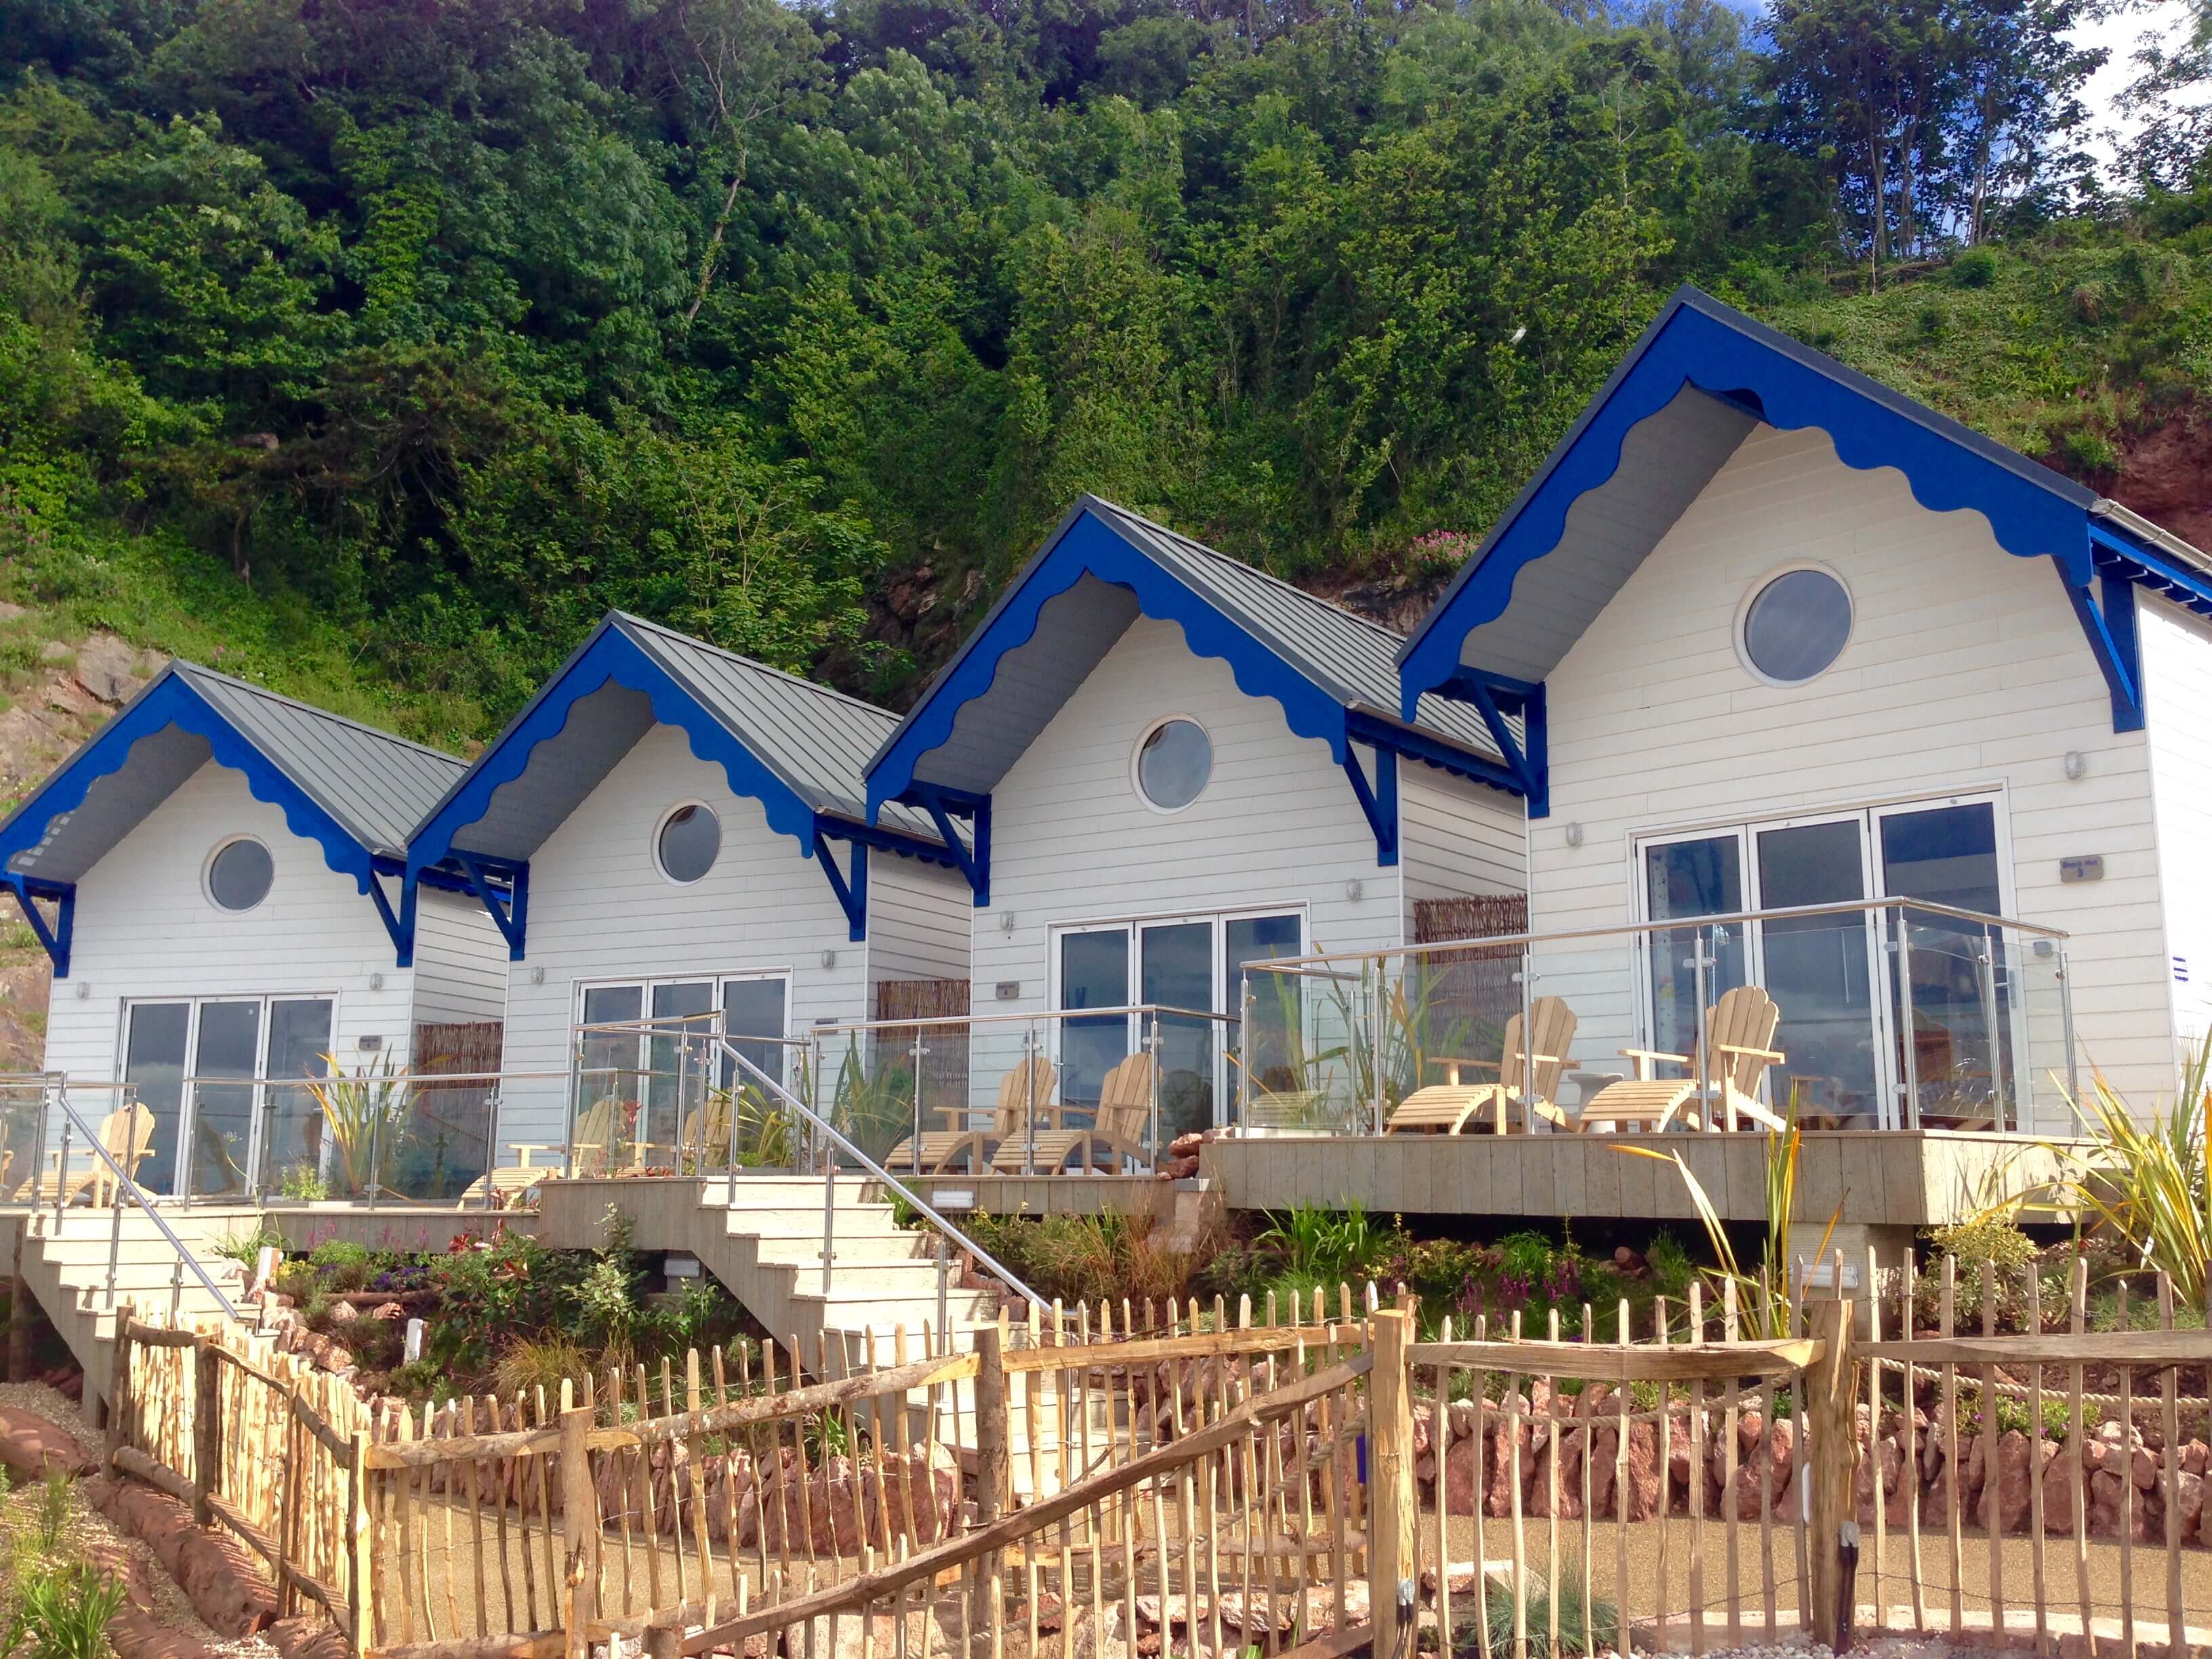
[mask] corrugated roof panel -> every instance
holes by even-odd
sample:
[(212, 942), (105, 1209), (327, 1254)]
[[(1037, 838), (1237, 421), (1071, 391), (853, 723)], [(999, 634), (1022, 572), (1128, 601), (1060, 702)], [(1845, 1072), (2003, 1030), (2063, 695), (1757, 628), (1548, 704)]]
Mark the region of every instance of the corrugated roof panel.
[[(1318, 684), (1345, 702), (1393, 716), (1400, 703), (1397, 654), (1403, 639), (1395, 631), (1109, 502), (1091, 497), (1091, 505), (1121, 532), (1182, 575)], [(1478, 711), (1451, 700), (1429, 696), (1420, 703), (1417, 724), (1480, 755), (1502, 758)]]
[(463, 760), (205, 668), (180, 661), (174, 669), (242, 734), (362, 845), (377, 854), (404, 857), (409, 834), (467, 765)]

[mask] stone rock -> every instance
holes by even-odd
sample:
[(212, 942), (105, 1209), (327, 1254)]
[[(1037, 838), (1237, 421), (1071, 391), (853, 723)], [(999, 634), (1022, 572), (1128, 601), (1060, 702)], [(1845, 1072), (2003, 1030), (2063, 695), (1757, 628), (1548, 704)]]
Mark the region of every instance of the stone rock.
[(2203, 1510), (2204, 1477), (2183, 1468), (2178, 1475), (2179, 1491), (2176, 1501), (2179, 1540), (2185, 1544), (2197, 1540)]
[(1637, 1422), (1631, 1426), (1627, 1452), (1626, 1492), (1621, 1495), (1629, 1521), (1650, 1519), (1657, 1512), (1661, 1486), (1655, 1424)]
[(329, 1310), (329, 1316), (333, 1322), (343, 1323), (353, 1322), (360, 1317), (360, 1311), (349, 1303), (336, 1302)]
[(1164, 1162), (1158, 1172), (1158, 1178), (1164, 1180), (1176, 1180), (1187, 1179), (1195, 1176), (1199, 1166), (1198, 1158), (1195, 1153), (1180, 1158), (1172, 1157)]
[(0, 1407), (0, 1461), (12, 1475), (27, 1481), (42, 1480), (50, 1470), (58, 1470), (72, 1478), (90, 1473), (96, 1466), (95, 1459), (68, 1430), (47, 1419), (24, 1409)]
[(2006, 1534), (2027, 1532), (2034, 1478), (2039, 1470), (2037, 1450), (2023, 1431), (2015, 1429), (2006, 1431), (1998, 1442), (1996, 1478), (1989, 1486), (1990, 1496), (1985, 1511), (1985, 1525), (1993, 1522), (1996, 1530)]
[(1474, 1402), (1470, 1400), (1458, 1400), (1451, 1402), (1449, 1412), (1449, 1423), (1451, 1437), (1455, 1441), (1465, 1439), (1474, 1433), (1480, 1420), (1480, 1413)]
[(2212, 1449), (2203, 1440), (2189, 1439), (2182, 1447), (2179, 1461), (2182, 1470), (2186, 1473), (2201, 1476), (2208, 1473), (2208, 1462), (2212, 1461)]
[(1492, 1411), (1495, 1420), (1487, 1468), (1490, 1474), (1486, 1506), (1490, 1516), (1499, 1516), (1511, 1514), (1516, 1474), (1524, 1482), (1534, 1467), (1534, 1429), (1527, 1415), (1527, 1398), (1516, 1393), (1507, 1397)]
[(1593, 1517), (1610, 1517), (1613, 1513), (1620, 1439), (1618, 1423), (1599, 1426), (1594, 1431), (1594, 1439), (1589, 1453), (1591, 1480), (1590, 1493), (1590, 1513)]
[(1178, 1136), (1170, 1141), (1168, 1149), (1168, 1157), (1176, 1159), (1196, 1158), (1205, 1137), (1200, 1132), (1193, 1131)]
[(1444, 1452), (1444, 1512), (1449, 1516), (1473, 1516), (1475, 1511), (1475, 1458), (1483, 1444), (1475, 1436), (1468, 1436), (1462, 1440), (1453, 1440), (1450, 1451)]
[(124, 641), (112, 635), (94, 633), (77, 647), (70, 678), (90, 696), (114, 707), (128, 701), (145, 683), (137, 671), (137, 653)]

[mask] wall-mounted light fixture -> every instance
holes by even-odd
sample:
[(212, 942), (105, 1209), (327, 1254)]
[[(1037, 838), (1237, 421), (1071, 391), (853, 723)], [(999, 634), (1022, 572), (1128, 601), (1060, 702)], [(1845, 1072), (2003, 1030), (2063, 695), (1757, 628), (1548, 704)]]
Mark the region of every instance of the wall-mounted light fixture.
[(1009, 933), (1015, 930), (1016, 918), (1013, 912), (1006, 911), (1001, 913), (999, 919), (999, 928), (1001, 933)]
[(1360, 902), (1364, 896), (1364, 884), (1359, 878), (1354, 878), (1346, 883), (1345, 894), (1347, 902), (1355, 903)]
[(1583, 843), (1584, 835), (1583, 826), (1577, 822), (1570, 822), (1564, 826), (1563, 835), (1565, 844), (1570, 848), (1578, 848)]
[(2063, 766), (2064, 776), (2070, 781), (2078, 781), (2085, 775), (2087, 769), (2086, 754), (2078, 750), (2069, 750), (2064, 755)]
[(380, 992), (385, 987), (385, 979), (382, 972), (373, 972), (368, 978), (368, 988), (373, 992)]
[(820, 965), (825, 970), (834, 969), (837, 963), (837, 952), (834, 950), (825, 949), (820, 954)]
[(88, 982), (80, 981), (76, 984), (75, 995), (77, 1000), (88, 1000), (91, 994), (91, 988)]
[(537, 965), (531, 968), (530, 982), (532, 986), (542, 986), (545, 983), (546, 973), (543, 965)]

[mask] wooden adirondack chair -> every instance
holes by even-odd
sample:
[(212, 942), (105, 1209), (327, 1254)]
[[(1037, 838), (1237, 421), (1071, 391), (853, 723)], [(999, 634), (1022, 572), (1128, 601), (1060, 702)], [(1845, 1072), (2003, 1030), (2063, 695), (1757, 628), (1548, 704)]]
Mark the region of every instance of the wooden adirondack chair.
[[(150, 1108), (137, 1102), (103, 1116), (97, 1134), (100, 1145), (135, 1183), (138, 1165), (152, 1153), (156, 1123)], [(64, 1204), (72, 1204), (89, 1190), (91, 1205), (96, 1208), (112, 1201), (118, 1189), (115, 1178), (106, 1162), (87, 1152), (92, 1167), (70, 1173), (61, 1168), (61, 1154), (58, 1150), (47, 1152), (54, 1171), (43, 1186), (49, 1195), (58, 1188)]]
[(991, 1164), (994, 1173), (1020, 1173), (1027, 1162), (1036, 1173), (1060, 1174), (1072, 1153), (1076, 1155), (1076, 1168), (1088, 1173), (1103, 1162), (1107, 1172), (1117, 1172), (1123, 1158), (1145, 1169), (1151, 1165), (1143, 1145), (1148, 1130), (1158, 1062), (1150, 1053), (1139, 1053), (1119, 1061), (1104, 1077), (1092, 1127), (1042, 1130), (1036, 1135), (1033, 1160), (1025, 1133), (1002, 1139)]
[[(1431, 1062), (1446, 1067), (1447, 1082), (1421, 1088), (1407, 1097), (1391, 1115), (1384, 1133), (1460, 1133), (1485, 1109), (1493, 1112), (1496, 1132), (1507, 1133), (1509, 1108), (1519, 1106), (1524, 1130), (1536, 1116), (1564, 1127), (1568, 1119), (1554, 1101), (1565, 1067), (1579, 1063), (1566, 1054), (1579, 1020), (1564, 998), (1535, 998), (1528, 1011), (1536, 1032), (1533, 1045), (1523, 1039), (1523, 1016), (1516, 1012), (1509, 1018), (1503, 1034), (1501, 1060), (1440, 1059)], [(1462, 1080), (1463, 1070), (1495, 1073), (1498, 1080), (1477, 1084)]]
[[(989, 1167), (993, 1146), (1026, 1138), (1030, 1110), (1052, 1114), (1056, 1129), (1059, 1108), (1051, 1103), (1057, 1075), (1050, 1059), (1039, 1055), (1017, 1064), (1003, 1076), (990, 1128), (980, 1130), (955, 1127), (906, 1139), (884, 1157), (882, 1166), (894, 1175), (919, 1167), (925, 1173), (939, 1172), (965, 1153), (970, 1172), (981, 1173)], [(947, 1106), (936, 1109), (949, 1124), (957, 1126), (969, 1115), (965, 1107)]]
[(1637, 1077), (1608, 1085), (1582, 1108), (1577, 1127), (1586, 1129), (1602, 1121), (1623, 1128), (1666, 1129), (1678, 1115), (1693, 1127), (1739, 1128), (1744, 1118), (1769, 1129), (1785, 1128), (1783, 1120), (1758, 1101), (1754, 1091), (1766, 1066), (1784, 1062), (1785, 1056), (1769, 1047), (1780, 1021), (1779, 1009), (1763, 988), (1747, 986), (1729, 990), (1705, 1015), (1705, 1043), (1710, 1069), (1705, 1100), (1699, 1100), (1699, 1083), (1695, 1076), (1666, 1079), (1656, 1076), (1658, 1066), (1669, 1063), (1695, 1071), (1695, 1056), (1641, 1049), (1619, 1051), (1636, 1065)]
[(711, 1091), (705, 1103), (687, 1115), (682, 1128), (680, 1143), (677, 1150), (679, 1167), (685, 1154), (697, 1157), (699, 1172), (726, 1166), (730, 1159), (733, 1117), (732, 1095), (721, 1091)]
[(515, 1196), (538, 1186), (550, 1176), (557, 1177), (561, 1171), (550, 1166), (532, 1164), (532, 1153), (548, 1149), (533, 1144), (510, 1143), (510, 1149), (517, 1152), (519, 1163), (494, 1168), (464, 1189), (459, 1200), (463, 1206), (491, 1194), (502, 1208), (513, 1203)]
[[(617, 1101), (611, 1094), (596, 1101), (576, 1117), (568, 1146), (552, 1144), (510, 1144), (521, 1158), (522, 1167), (529, 1167), (532, 1152), (573, 1153), (574, 1173), (580, 1176), (595, 1176), (617, 1173), (613, 1153), (617, 1131)], [(538, 1170), (539, 1177), (559, 1173), (548, 1166)]]

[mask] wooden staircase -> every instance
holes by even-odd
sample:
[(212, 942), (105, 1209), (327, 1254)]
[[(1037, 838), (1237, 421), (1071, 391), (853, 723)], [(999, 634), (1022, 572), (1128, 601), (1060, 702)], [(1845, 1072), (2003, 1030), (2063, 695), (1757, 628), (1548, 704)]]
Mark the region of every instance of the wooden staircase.
[[(25, 1284), (85, 1374), (86, 1404), (108, 1399), (116, 1321), (125, 1304), (167, 1318), (173, 1309), (185, 1324), (228, 1319), (228, 1314), (188, 1267), (177, 1284), (178, 1252), (154, 1220), (133, 1205), (125, 1205), (118, 1218), (110, 1208), (67, 1210), (58, 1227), (51, 1207), (26, 1218), (20, 1267)], [(178, 1238), (234, 1305), (245, 1286), (241, 1265), (217, 1254), (215, 1247), (231, 1237), (252, 1232), (255, 1223), (250, 1212), (178, 1209), (162, 1213)], [(117, 1263), (112, 1303), (107, 1291), (111, 1251)]]

